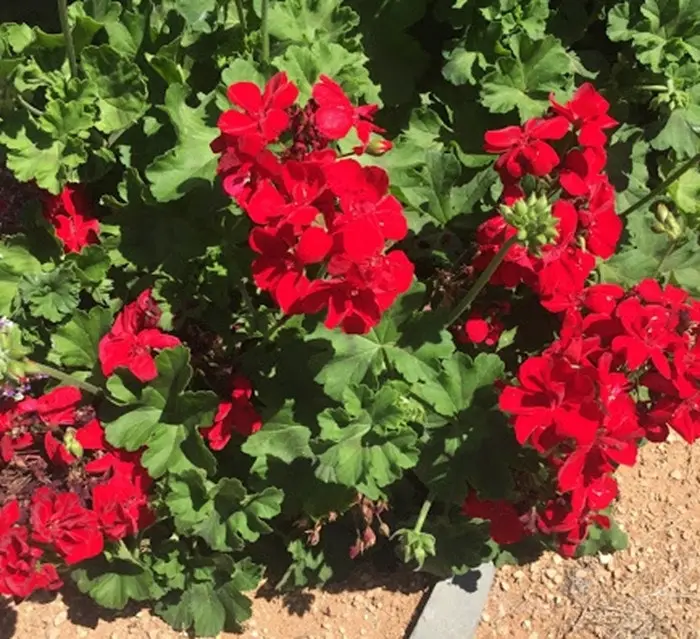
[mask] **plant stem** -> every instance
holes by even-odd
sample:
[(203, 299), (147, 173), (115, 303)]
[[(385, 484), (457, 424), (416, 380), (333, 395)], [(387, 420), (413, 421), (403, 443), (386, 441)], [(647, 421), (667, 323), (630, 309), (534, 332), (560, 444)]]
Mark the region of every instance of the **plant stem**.
[(67, 0), (58, 0), (58, 9), (61, 26), (65, 41), (66, 50), (69, 62), (72, 77), (78, 77), (78, 66), (75, 48), (68, 20), (68, 15)]
[(77, 387), (91, 394), (96, 395), (101, 393), (102, 389), (92, 384), (75, 378), (71, 375), (63, 372), (48, 365), (32, 361), (29, 361), (34, 373), (35, 372), (47, 375), (57, 380)]
[(247, 21), (244, 9), (242, 0), (235, 0), (235, 4), (238, 17), (241, 27), (243, 31), (244, 37), (247, 35)]
[(698, 153), (671, 174), (648, 194), (633, 204), (620, 214), (622, 217), (628, 215), (644, 206), (650, 202), (665, 190), (685, 173), (693, 167), (700, 159), (700, 153)]
[(432, 495), (428, 496), (423, 503), (419, 512), (418, 517), (414, 526), (413, 531), (417, 533), (421, 532), (428, 514), (432, 506)]
[(239, 279), (238, 287), (245, 305), (250, 314), (255, 329), (260, 330), (267, 341), (270, 338), (269, 331), (267, 324), (263, 319), (254, 304), (246, 288), (245, 281)]
[(262, 62), (266, 65), (268, 64), (270, 55), (269, 21), (268, 17), (269, 9), (269, 0), (262, 0), (261, 17), (262, 50)]
[(28, 102), (19, 94), (17, 94), (17, 100), (27, 111), (36, 116), (39, 117), (43, 116), (43, 112), (39, 109), (35, 107)]
[(498, 252), (492, 259), (462, 300), (452, 312), (445, 323), (445, 328), (448, 328), (456, 322), (460, 317), (471, 305), (478, 295), (488, 282), (511, 248), (517, 241), (517, 237), (514, 235), (501, 246)]
[(665, 85), (657, 85), (651, 84), (653, 85), (638, 85), (633, 88), (641, 90), (645, 90), (649, 91), (658, 92), (668, 91), (669, 87)]

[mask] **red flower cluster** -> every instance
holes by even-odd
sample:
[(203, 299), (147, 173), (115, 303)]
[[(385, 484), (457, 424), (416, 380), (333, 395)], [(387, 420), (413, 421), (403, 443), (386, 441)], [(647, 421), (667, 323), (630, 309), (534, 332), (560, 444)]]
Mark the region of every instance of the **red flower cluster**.
[(223, 449), (229, 442), (234, 432), (244, 437), (251, 435), (262, 428), (262, 421), (251, 401), (253, 389), (249, 380), (241, 375), (235, 375), (232, 380), (232, 386), (231, 399), (220, 403), (212, 426), (202, 429), (202, 433), (207, 439), (211, 448), (218, 451)]
[[(615, 210), (615, 192), (604, 171), (607, 159), (605, 130), (618, 124), (607, 113), (610, 104), (588, 83), (580, 87), (568, 103), (562, 106), (550, 97), (551, 109), (547, 116), (528, 121), (523, 127), (511, 126), (485, 133), (485, 151), (501, 154), (494, 164), (503, 182), (505, 204), (510, 205), (525, 196), (520, 179), (529, 175), (542, 180), (548, 191), (552, 185), (559, 185), (559, 195), (553, 205), (552, 214), (558, 221), (558, 237), (555, 243), (544, 248), (541, 255), (533, 256), (521, 245), (513, 245), (490, 282), (512, 288), (523, 282), (537, 292), (544, 307), (553, 312), (559, 312), (574, 305), (596, 263), (596, 257), (607, 259), (613, 254), (622, 231), (622, 223)], [(483, 270), (507, 239), (515, 235), (516, 230), (499, 215), (486, 221), (477, 231), (478, 253), (473, 263), (476, 270)], [(550, 141), (560, 141), (561, 152), (550, 145)]]
[(180, 340), (176, 337), (165, 333), (157, 328), (162, 312), (153, 298), (151, 290), (147, 289), (141, 293), (135, 301), (125, 306), (115, 320), (110, 332), (102, 338), (99, 344), (99, 357), (104, 375), (109, 377), (117, 368), (127, 368), (140, 381), (147, 382), (156, 378), (158, 374), (152, 351), (174, 347), (180, 344)]
[(377, 106), (354, 107), (338, 84), (323, 75), (313, 89), (312, 98), (302, 109), (295, 104), (299, 90), (280, 72), (268, 82), (263, 92), (254, 84), (241, 81), (229, 87), (228, 96), (235, 108), (223, 113), (218, 123), (222, 134), (212, 144), (212, 149), (220, 154), (219, 169), (224, 189), (243, 208), (254, 224), (248, 243), (258, 256), (252, 266), (254, 281), (260, 289), (268, 291), (286, 314), (314, 314), (327, 309), (326, 327), (340, 327), (347, 333), (365, 333), (380, 321), (381, 315), (411, 284), (414, 268), (402, 250), (388, 250), (388, 244), (404, 239), (408, 227), (399, 201), (389, 193), (389, 178), (382, 168), (363, 166), (354, 159), (340, 157), (331, 144), (355, 130), (360, 143), (354, 150), (358, 155), (369, 149), (371, 133), (382, 131), (371, 122)]
[(61, 586), (56, 564), (47, 562), (47, 552), (69, 566), (101, 554), (106, 541), (117, 541), (151, 524), (154, 517), (147, 504), (151, 480), (141, 466), (139, 453), (127, 453), (114, 448), (106, 442), (103, 429), (91, 407), (80, 406), (82, 398), (78, 388), (63, 385), (38, 398), (27, 398), (20, 401), (6, 400), (0, 408), (0, 574), (0, 594), (25, 598), (37, 589), (55, 589)]
[(505, 386), (500, 398), (500, 408), (511, 415), (518, 442), (531, 445), (542, 455), (556, 485), (555, 495), (520, 504), (481, 502), (471, 495), (465, 503), (465, 514), (491, 520), (493, 539), (508, 544), (538, 530), (557, 536), (562, 554), (571, 556), (587, 534), (589, 524), (610, 525), (606, 516), (601, 513), (618, 495), (614, 472), (621, 465), (632, 466), (636, 461), (638, 445), (643, 437), (654, 442), (664, 441), (672, 427), (690, 444), (700, 437), (700, 303), (690, 299), (685, 291), (672, 286), (661, 287), (655, 280), (645, 280), (629, 292), (616, 285), (600, 284), (586, 288), (577, 306), (565, 314), (560, 337), (541, 354), (524, 361), (518, 372), (518, 386)]
[(98, 236), (100, 228), (99, 221), (89, 213), (90, 207), (80, 184), (72, 186), (66, 186), (58, 196), (44, 194), (43, 215), (53, 227), (66, 252), (79, 252), (87, 245), (98, 243)]

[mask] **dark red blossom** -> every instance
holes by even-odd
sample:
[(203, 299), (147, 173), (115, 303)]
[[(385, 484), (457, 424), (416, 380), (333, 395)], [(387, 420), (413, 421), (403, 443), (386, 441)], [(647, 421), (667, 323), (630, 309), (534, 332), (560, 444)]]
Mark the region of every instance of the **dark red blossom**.
[(85, 246), (97, 243), (100, 229), (99, 221), (91, 215), (87, 199), (80, 185), (70, 185), (64, 187), (61, 193), (57, 196), (46, 194), (44, 199), (43, 215), (53, 225), (56, 235), (67, 252), (80, 252)]
[(45, 486), (36, 491), (32, 498), (31, 521), (32, 539), (37, 542), (51, 546), (61, 555), (67, 564), (71, 565), (98, 555), (103, 551), (104, 541), (99, 528), (96, 514), (82, 506), (76, 494), (68, 493), (57, 493)]
[(92, 507), (97, 516), (100, 528), (108, 540), (117, 541), (130, 535), (134, 535), (148, 526), (155, 521), (155, 517), (148, 505), (148, 497), (139, 487), (130, 481), (128, 475), (116, 473), (109, 481), (96, 485), (92, 492)]
[(262, 426), (262, 421), (251, 401), (253, 389), (249, 380), (241, 375), (235, 375), (232, 380), (232, 390), (230, 400), (219, 403), (213, 425), (202, 430), (210, 445), (213, 450), (220, 450), (224, 448), (234, 433), (246, 437), (258, 431)]
[(7, 595), (13, 597), (25, 598), (38, 590), (56, 590), (61, 587), (62, 583), (53, 564), (41, 562), (43, 551), (29, 544), (29, 533), (27, 528), (19, 524), (20, 516), (20, 508), (17, 500), (11, 500), (0, 508), (0, 595)]
[(99, 357), (103, 374), (109, 377), (117, 368), (127, 368), (138, 379), (143, 382), (148, 382), (158, 375), (152, 351), (175, 347), (181, 343), (177, 337), (165, 333), (155, 327), (160, 317), (160, 311), (152, 299), (150, 291), (144, 291), (137, 300), (127, 305), (117, 317), (110, 332), (101, 339), (99, 345)]
[(527, 535), (526, 527), (514, 506), (510, 502), (503, 500), (480, 500), (474, 491), (470, 491), (462, 506), (462, 514), (474, 518), (484, 519), (490, 521), (490, 535), (496, 543), (503, 545), (515, 544)]

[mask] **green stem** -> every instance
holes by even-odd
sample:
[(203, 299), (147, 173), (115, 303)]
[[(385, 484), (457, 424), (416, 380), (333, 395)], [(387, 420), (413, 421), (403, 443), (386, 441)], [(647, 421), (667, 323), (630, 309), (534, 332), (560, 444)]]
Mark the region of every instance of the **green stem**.
[(653, 85), (638, 85), (633, 87), (640, 90), (644, 90), (656, 92), (663, 92), (668, 91), (669, 87), (665, 85), (657, 85), (651, 84)]
[(700, 159), (700, 153), (698, 153), (671, 174), (648, 194), (623, 211), (620, 215), (625, 216), (630, 214), (649, 203), (695, 165)]
[(246, 288), (245, 281), (239, 279), (238, 287), (245, 305), (250, 314), (255, 329), (261, 331), (265, 339), (269, 341), (269, 332), (267, 324), (261, 316), (254, 304)]
[(238, 17), (240, 23), (243, 31), (244, 37), (247, 35), (247, 21), (244, 9), (242, 0), (235, 0), (235, 4)]
[(17, 99), (20, 104), (29, 112), (34, 115), (38, 117), (42, 117), (44, 115), (42, 111), (32, 105), (28, 102), (19, 94), (16, 95)]
[(262, 50), (262, 62), (266, 65), (268, 64), (270, 55), (269, 21), (268, 17), (269, 11), (269, 0), (262, 0), (261, 17)]
[(413, 530), (414, 532), (419, 533), (421, 532), (428, 514), (432, 506), (432, 494), (427, 498), (426, 498), (422, 505), (415, 524)]
[(33, 371), (38, 373), (47, 375), (57, 380), (77, 387), (91, 394), (96, 395), (100, 394), (103, 391), (99, 387), (84, 381), (77, 379), (71, 375), (63, 372), (48, 365), (32, 361), (29, 361)]
[(462, 300), (453, 310), (444, 325), (446, 329), (453, 325), (470, 306), (491, 278), (505, 257), (508, 252), (517, 242), (517, 237), (514, 235), (501, 246), (498, 252), (492, 259)]
[(72, 77), (78, 77), (79, 72), (75, 48), (68, 20), (68, 13), (67, 0), (58, 0), (58, 7), (59, 17), (65, 41), (66, 50), (69, 62)]

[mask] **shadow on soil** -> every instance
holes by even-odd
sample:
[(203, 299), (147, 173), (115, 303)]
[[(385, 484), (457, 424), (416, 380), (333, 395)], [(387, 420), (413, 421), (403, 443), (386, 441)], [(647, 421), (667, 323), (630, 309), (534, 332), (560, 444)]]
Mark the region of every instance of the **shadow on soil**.
[(10, 605), (9, 601), (7, 599), (0, 597), (0, 639), (11, 639), (15, 632), (17, 621), (17, 613)]

